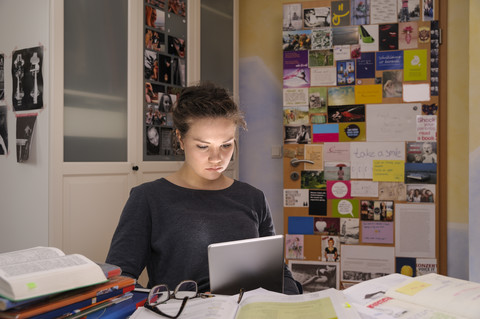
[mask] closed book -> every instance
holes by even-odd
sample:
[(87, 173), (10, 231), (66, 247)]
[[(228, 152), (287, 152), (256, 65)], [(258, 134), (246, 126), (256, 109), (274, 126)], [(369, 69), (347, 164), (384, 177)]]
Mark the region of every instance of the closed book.
[(93, 313), (87, 315), (86, 319), (95, 319), (99, 318), (103, 319), (112, 318), (110, 319), (123, 318), (127, 318), (136, 311), (136, 309), (143, 306), (148, 296), (148, 293), (134, 291), (132, 298), (99, 310)]
[(29, 318), (45, 314), (45, 318), (53, 318), (47, 313), (54, 311), (60, 315), (73, 311), (112, 297), (116, 293), (119, 295), (134, 289), (136, 280), (132, 278), (124, 276), (114, 276), (106, 282), (89, 287), (82, 288), (55, 295), (50, 298), (22, 307), (0, 312), (0, 318)]

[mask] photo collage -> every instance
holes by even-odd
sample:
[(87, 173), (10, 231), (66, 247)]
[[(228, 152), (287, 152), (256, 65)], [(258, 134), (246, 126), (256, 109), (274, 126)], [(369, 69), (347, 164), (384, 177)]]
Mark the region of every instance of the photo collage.
[(145, 92), (144, 105), (144, 150), (143, 155), (145, 161), (177, 161), (183, 159), (183, 154), (175, 138), (173, 130), (172, 108), (182, 87), (186, 87), (186, 67), (187, 7), (187, 0), (144, 0), (144, 73), (144, 88)]
[(439, 93), (438, 88), (440, 29), (436, 10), (437, 2), (432, 0), (320, 0), (283, 4), (283, 61), (284, 209), (285, 257), (294, 276), (307, 292), (333, 288), (341, 289), (362, 281), (396, 272), (413, 275), (424, 271), (415, 265), (429, 263), (431, 271), (436, 272), (438, 259), (435, 224), (438, 218), (437, 187)]

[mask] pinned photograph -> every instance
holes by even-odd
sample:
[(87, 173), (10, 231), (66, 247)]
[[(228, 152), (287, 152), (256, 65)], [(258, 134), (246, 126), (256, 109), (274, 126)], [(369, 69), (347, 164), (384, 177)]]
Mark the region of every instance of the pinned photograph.
[(34, 131), (37, 115), (38, 114), (23, 114), (21, 115), (17, 115), (16, 136), (16, 148), (17, 162), (20, 163), (28, 161), (30, 157), (31, 147), (33, 140)]
[(330, 7), (318, 7), (316, 8), (309, 8), (303, 9), (303, 17), (304, 25), (303, 23), (304, 28), (308, 29), (312, 28), (327, 27), (331, 25), (331, 12)]
[(366, 25), (370, 24), (370, 0), (352, 0), (351, 15), (351, 24), (354, 25)]
[(314, 50), (321, 50), (332, 49), (332, 28), (326, 27), (322, 28), (320, 28), (312, 30), (311, 33), (310, 40), (311, 38), (311, 49)]
[(302, 29), (302, 21), (301, 4), (284, 4), (283, 7), (283, 31), (287, 31), (300, 30)]
[(360, 104), (358, 105), (354, 105), (332, 106), (334, 105), (328, 107), (328, 119), (329, 123), (334, 123), (357, 122), (365, 122), (365, 105)]
[(171, 13), (185, 17), (187, 12), (186, 1), (187, 0), (169, 0), (168, 3), (168, 12)]
[(394, 221), (394, 201), (382, 201), (362, 200), (360, 203), (361, 220), (370, 221)]
[(338, 236), (322, 236), (322, 261), (333, 262), (338, 262), (340, 259), (340, 242)]
[(420, 0), (398, 0), (397, 5), (398, 3), (397, 9), (398, 7), (398, 21), (403, 22), (414, 21), (418, 21), (420, 18)]
[(5, 97), (5, 90), (4, 92), (5, 84), (4, 80), (5, 78), (5, 63), (4, 54), (0, 54), (0, 101), (3, 101)]
[(359, 219), (357, 218), (340, 218), (340, 230), (339, 239), (341, 244), (358, 244), (359, 242)]
[(311, 40), (310, 38), (311, 30), (295, 30), (293, 31), (283, 31), (283, 51), (290, 51), (307, 50), (311, 50)]
[(165, 36), (163, 33), (153, 30), (146, 28), (145, 31), (145, 48), (151, 50), (159, 52), (164, 52), (166, 47), (165, 44)]
[(327, 49), (325, 50), (312, 50), (308, 51), (308, 59), (309, 67), (318, 67), (329, 66), (333, 66), (334, 62), (334, 58), (333, 49)]
[(8, 136), (7, 117), (7, 106), (5, 105), (0, 105), (0, 155), (7, 155), (8, 153)]
[(340, 219), (338, 218), (326, 217), (315, 217), (314, 220), (314, 233), (316, 234), (332, 236), (337, 236), (340, 232)]
[(407, 183), (406, 188), (406, 198), (407, 202), (413, 202), (418, 203), (422, 202), (427, 203), (435, 203), (435, 185), (431, 184), (416, 184), (412, 185)]
[(394, 71), (384, 71), (382, 78), (383, 90), (382, 90), (384, 99), (385, 98), (398, 97), (402, 97), (403, 87), (402, 88), (403, 80), (403, 72), (400, 70), (396, 70)]
[(38, 109), (43, 108), (43, 47), (35, 47), (33, 48), (19, 50), (12, 53), (12, 99), (14, 111), (20, 111)]
[(165, 31), (165, 12), (148, 5), (145, 5), (145, 24), (149, 27), (157, 29), (161, 31)]
[(288, 259), (304, 259), (304, 235), (300, 235), (296, 234), (294, 235), (290, 234), (286, 234), (285, 237), (285, 258)]
[(394, 50), (398, 50), (399, 45), (398, 44), (398, 24), (394, 23), (395, 24), (384, 24), (379, 26), (379, 50), (382, 51)]
[(144, 76), (146, 80), (150, 80), (157, 81), (159, 80), (159, 64), (156, 53), (148, 50), (145, 50), (144, 57)]
[(339, 289), (339, 263), (331, 262), (307, 261), (303, 261), (289, 260), (289, 267), (292, 273), (293, 278), (301, 284), (304, 293), (307, 293), (325, 290), (330, 288)]

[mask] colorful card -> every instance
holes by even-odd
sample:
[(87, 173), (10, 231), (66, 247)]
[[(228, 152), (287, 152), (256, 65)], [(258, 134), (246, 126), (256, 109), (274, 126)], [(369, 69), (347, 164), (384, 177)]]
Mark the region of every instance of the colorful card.
[(288, 219), (288, 233), (291, 234), (309, 234), (314, 235), (313, 222), (314, 221), (312, 217), (303, 217), (289, 216)]
[(363, 52), (362, 50), (361, 56), (360, 58), (356, 60), (357, 79), (372, 78), (376, 77), (375, 76), (375, 53), (373, 52)]
[(427, 71), (428, 67), (427, 60), (427, 50), (404, 50), (404, 81), (427, 81)]
[(308, 51), (284, 51), (283, 54), (283, 68), (286, 69), (291, 69), (304, 68), (308, 67), (308, 59), (309, 55)]
[(358, 218), (359, 216), (359, 201), (355, 199), (331, 199), (330, 201), (332, 206), (331, 211), (332, 209), (332, 215), (333, 217), (354, 218)]
[[(350, 193), (350, 181), (334, 181), (328, 180), (326, 181), (327, 189), (327, 199), (349, 199), (351, 198)], [(342, 167), (337, 168), (341, 170)]]
[(351, 142), (366, 141), (366, 126), (365, 122), (357, 122), (355, 123), (339, 123), (339, 142)]
[(312, 129), (313, 141), (314, 143), (329, 142), (338, 142), (339, 140), (339, 128), (338, 124), (321, 124), (317, 125), (312, 125)]
[(388, 222), (362, 221), (361, 226), (361, 242), (364, 243), (387, 244), (394, 244), (394, 222)]
[(401, 160), (373, 160), (373, 181), (386, 182), (404, 182), (404, 167), (405, 161)]
[(376, 68), (378, 71), (385, 70), (400, 70), (404, 68), (404, 51), (393, 51), (391, 52), (377, 52), (376, 55)]

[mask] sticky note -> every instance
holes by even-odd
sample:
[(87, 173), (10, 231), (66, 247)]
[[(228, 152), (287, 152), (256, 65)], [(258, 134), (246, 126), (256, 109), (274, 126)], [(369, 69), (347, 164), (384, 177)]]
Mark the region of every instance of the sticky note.
[(419, 281), (414, 281), (410, 283), (397, 289), (396, 291), (410, 296), (414, 296), (414, 295), (430, 286), (431, 286), (431, 284)]

